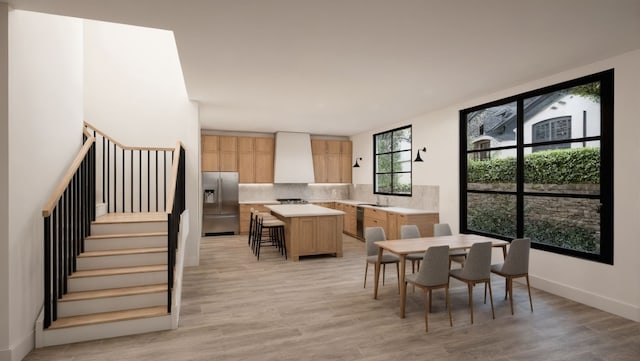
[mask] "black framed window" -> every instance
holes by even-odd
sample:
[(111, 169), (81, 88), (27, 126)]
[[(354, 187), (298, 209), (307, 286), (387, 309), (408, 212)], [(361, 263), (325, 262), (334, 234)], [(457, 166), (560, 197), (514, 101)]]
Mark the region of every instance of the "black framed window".
[(374, 157), (374, 194), (411, 196), (412, 188), (412, 164), (411, 159), (412, 129), (411, 125), (402, 127), (379, 133), (373, 135)]
[(613, 264), (613, 94), (614, 73), (614, 69), (568, 81), (460, 111), (460, 218), (461, 232), (482, 234), (507, 239), (526, 237), (531, 238), (533, 248), (606, 263)]

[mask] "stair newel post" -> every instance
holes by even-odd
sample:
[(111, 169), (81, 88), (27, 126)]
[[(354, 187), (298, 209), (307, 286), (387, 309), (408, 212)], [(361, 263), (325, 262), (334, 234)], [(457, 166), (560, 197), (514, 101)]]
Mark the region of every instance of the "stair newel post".
[(178, 189), (180, 193), (180, 214), (185, 210), (186, 206), (185, 200), (186, 184), (185, 179), (186, 175), (185, 164), (185, 150), (181, 145), (180, 149), (180, 153), (179, 176), (179, 183), (180, 185)]

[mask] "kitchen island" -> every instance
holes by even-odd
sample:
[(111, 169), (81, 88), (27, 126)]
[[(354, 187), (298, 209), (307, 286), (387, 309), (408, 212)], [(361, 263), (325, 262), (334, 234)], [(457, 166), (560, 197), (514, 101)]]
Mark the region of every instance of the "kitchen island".
[(342, 257), (343, 253), (342, 238), (344, 212), (319, 206), (308, 204), (286, 204), (284, 205), (266, 205), (273, 215), (285, 222), (285, 234), (286, 246), (289, 257), (294, 261), (298, 261), (300, 256), (323, 254), (335, 254), (336, 257)]

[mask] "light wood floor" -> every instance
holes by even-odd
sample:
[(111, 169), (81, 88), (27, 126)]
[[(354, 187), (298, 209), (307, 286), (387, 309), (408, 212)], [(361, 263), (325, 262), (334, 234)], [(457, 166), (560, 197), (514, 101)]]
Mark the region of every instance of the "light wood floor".
[(33, 350), (24, 360), (136, 360), (140, 361), (187, 360), (540, 360), (638, 360), (640, 353), (640, 324), (537, 290), (533, 290), (534, 313), (530, 312), (525, 288), (518, 284), (515, 289), (515, 316), (510, 315), (508, 300), (504, 300), (504, 283), (502, 278), (493, 278), (496, 319), (492, 321), (489, 305), (482, 305), (482, 287), (475, 287), (475, 323), (470, 326), (466, 287), (452, 281), (453, 328), (449, 327), (441, 291), (434, 293), (434, 308), (429, 320), (429, 334), (424, 333), (422, 293), (409, 290), (406, 318), (400, 319), (394, 266), (387, 269), (386, 285), (381, 288), (379, 300), (372, 300), (373, 272), (365, 290), (362, 286), (364, 270), (364, 244), (345, 235), (343, 258), (323, 257), (303, 258), (301, 262), (286, 262), (272, 249), (264, 250), (258, 263), (247, 246), (245, 236), (203, 237), (201, 247), (201, 266), (186, 269), (180, 327), (176, 330)]

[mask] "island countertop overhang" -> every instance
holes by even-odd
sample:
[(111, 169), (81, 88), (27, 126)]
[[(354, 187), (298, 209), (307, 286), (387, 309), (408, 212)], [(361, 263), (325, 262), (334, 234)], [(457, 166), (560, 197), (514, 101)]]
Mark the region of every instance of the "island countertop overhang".
[(286, 204), (282, 205), (265, 205), (265, 207), (269, 209), (274, 213), (286, 218), (295, 217), (329, 216), (343, 215), (346, 214), (342, 211), (331, 209), (324, 207), (311, 204)]

